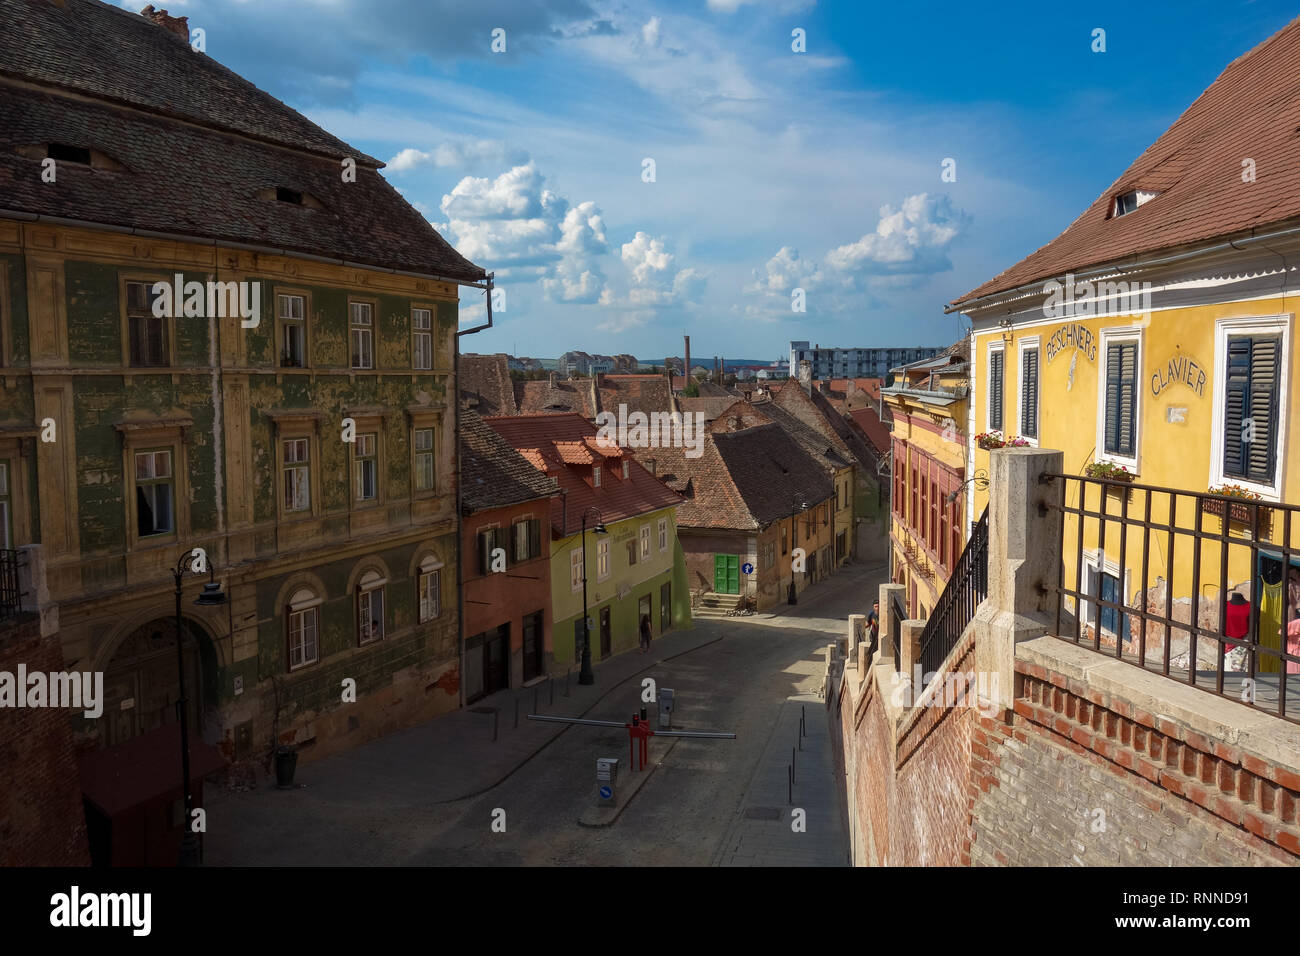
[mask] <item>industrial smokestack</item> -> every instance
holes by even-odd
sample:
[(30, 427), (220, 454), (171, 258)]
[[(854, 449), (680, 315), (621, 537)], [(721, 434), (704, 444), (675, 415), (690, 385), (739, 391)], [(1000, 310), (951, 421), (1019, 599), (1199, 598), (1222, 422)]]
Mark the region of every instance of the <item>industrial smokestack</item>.
[(685, 345), (685, 351), (684, 388), (690, 381), (691, 371), (690, 348), (690, 339), (689, 335), (684, 335)]

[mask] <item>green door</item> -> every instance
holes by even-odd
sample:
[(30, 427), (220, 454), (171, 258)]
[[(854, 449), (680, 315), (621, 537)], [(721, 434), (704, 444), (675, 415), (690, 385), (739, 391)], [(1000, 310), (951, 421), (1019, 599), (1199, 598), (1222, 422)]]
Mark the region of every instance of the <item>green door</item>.
[(729, 594), (739, 594), (739, 555), (715, 555), (715, 568), (714, 589), (716, 593)]

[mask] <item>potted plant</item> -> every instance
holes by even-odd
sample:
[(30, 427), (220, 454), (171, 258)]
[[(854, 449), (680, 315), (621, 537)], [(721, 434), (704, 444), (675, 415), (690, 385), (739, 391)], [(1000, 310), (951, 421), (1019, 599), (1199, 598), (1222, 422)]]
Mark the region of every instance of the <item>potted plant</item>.
[(277, 747), (275, 755), (275, 764), (277, 789), (291, 789), (293, 785), (293, 780), (296, 767), (297, 755), (297, 747), (291, 743)]
[(1006, 440), (1000, 431), (990, 431), (988, 432), (980, 433), (976, 435), (976, 444), (982, 449), (987, 450), (991, 450), (1003, 447), (1007, 444)]
[(1207, 489), (1209, 494), (1240, 499), (1242, 503), (1221, 501), (1213, 498), (1201, 498), (1201, 511), (1223, 517), (1226, 505), (1228, 520), (1248, 525), (1252, 522), (1252, 512), (1259, 511), (1259, 529), (1264, 535), (1268, 533), (1271, 520), (1271, 509), (1249, 505), (1245, 502), (1263, 501), (1263, 495), (1236, 484), (1224, 483)]
[(1132, 483), (1135, 477), (1134, 473), (1128, 472), (1126, 467), (1105, 461), (1092, 461), (1085, 466), (1084, 473), (1086, 477), (1104, 479)]

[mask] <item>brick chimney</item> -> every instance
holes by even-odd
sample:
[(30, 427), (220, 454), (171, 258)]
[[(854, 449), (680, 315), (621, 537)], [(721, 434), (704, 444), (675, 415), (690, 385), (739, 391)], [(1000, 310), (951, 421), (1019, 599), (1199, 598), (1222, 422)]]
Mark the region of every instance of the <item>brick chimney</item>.
[(190, 32), (187, 16), (178, 18), (169, 16), (167, 10), (157, 10), (150, 4), (140, 11), (142, 16), (179, 37), (188, 45), (190, 41)]
[(549, 372), (548, 377), (549, 387), (553, 390), (556, 386), (556, 372), (552, 370)]

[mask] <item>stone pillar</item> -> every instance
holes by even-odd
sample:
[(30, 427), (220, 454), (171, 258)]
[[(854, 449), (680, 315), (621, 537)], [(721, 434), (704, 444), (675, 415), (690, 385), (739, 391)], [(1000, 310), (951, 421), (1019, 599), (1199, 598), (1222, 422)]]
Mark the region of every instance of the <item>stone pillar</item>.
[(878, 599), (880, 603), (879, 614), (879, 652), (876, 659), (881, 662), (888, 660), (892, 662), (894, 656), (892, 642), (888, 639), (892, 628), (893, 603), (890, 599), (892, 595), (897, 595), (900, 605), (905, 605), (906, 595), (906, 589), (902, 584), (880, 584), (878, 591)]
[(1040, 476), (1047, 472), (1062, 472), (1063, 452), (1045, 449), (1003, 448), (990, 453), (988, 572), (988, 596), (975, 616), (976, 668), (985, 677), (980, 701), (1010, 709), (1016, 697), (1014, 661), (1016, 643), (1046, 635), (1054, 624), (1052, 597), (1044, 588), (1056, 582), (1062, 558), (1061, 518), (1059, 513), (1039, 510), (1060, 491), (1055, 482), (1040, 483)]
[(917, 675), (920, 665), (920, 638), (927, 622), (923, 619), (908, 619), (901, 623), (900, 648), (901, 663), (900, 674), (905, 679), (911, 681), (911, 689), (910, 704), (915, 704), (922, 690)]
[(851, 658), (857, 658), (856, 649), (862, 638), (865, 626), (866, 614), (851, 614), (848, 618), (847, 641), (847, 656)]

